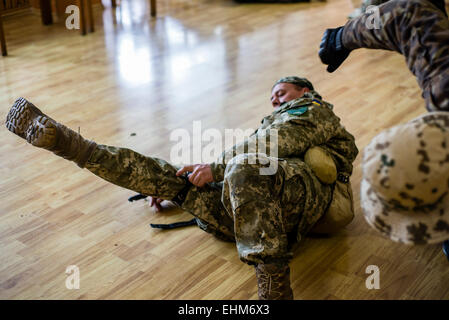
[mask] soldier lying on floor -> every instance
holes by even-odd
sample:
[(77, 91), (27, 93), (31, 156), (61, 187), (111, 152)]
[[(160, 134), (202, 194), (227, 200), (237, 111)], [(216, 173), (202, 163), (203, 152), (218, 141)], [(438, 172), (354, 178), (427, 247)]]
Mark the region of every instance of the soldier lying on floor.
[[(7, 117), (6, 125), (9, 130), (25, 139), (34, 146), (44, 148), (66, 159), (74, 161), (77, 165), (114, 184), (157, 199), (172, 200), (195, 217), (200, 228), (221, 239), (235, 242), (240, 260), (256, 268), (259, 299), (294, 299), (290, 283), (289, 262), (293, 256), (292, 244), (304, 237), (330, 209), (331, 202), (340, 201), (332, 194), (343, 188), (353, 210), (349, 178), (352, 173), (352, 164), (358, 152), (353, 136), (340, 124), (340, 120), (332, 111), (333, 106), (324, 101), (307, 79), (296, 77), (286, 77), (277, 81), (272, 89), (271, 101), (274, 111), (263, 119), (259, 129), (239, 145), (225, 151), (217, 161), (209, 164), (196, 164), (179, 169), (164, 160), (145, 156), (128, 149), (102, 145), (89, 140), (47, 116), (31, 103), (22, 98), (15, 102)], [(244, 150), (259, 137), (267, 135), (270, 130), (276, 130), (278, 138), (276, 159), (259, 153), (259, 159), (266, 157), (267, 162), (249, 161), (255, 154), (247, 153), (237, 154), (236, 150)], [(332, 161), (335, 172), (331, 174), (320, 174), (317, 157)], [(260, 170), (273, 160), (277, 163), (277, 170), (271, 174), (260, 174)]]

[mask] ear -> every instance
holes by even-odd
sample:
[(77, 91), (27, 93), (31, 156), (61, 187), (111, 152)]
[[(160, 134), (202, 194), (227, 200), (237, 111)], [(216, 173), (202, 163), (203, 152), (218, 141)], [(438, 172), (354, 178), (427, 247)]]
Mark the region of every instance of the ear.
[(301, 91), (301, 98), (306, 92), (310, 92), (310, 89), (306, 87), (302, 87), (300, 93)]

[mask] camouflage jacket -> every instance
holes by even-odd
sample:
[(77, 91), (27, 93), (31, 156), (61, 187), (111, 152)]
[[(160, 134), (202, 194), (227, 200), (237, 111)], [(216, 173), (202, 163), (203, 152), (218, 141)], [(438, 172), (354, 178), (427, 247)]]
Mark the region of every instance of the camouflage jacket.
[[(224, 151), (216, 161), (210, 164), (215, 182), (223, 181), (227, 162), (243, 150), (248, 153), (248, 145), (254, 145), (257, 140), (261, 138), (265, 139), (271, 129), (276, 129), (278, 134), (277, 157), (287, 161), (294, 168), (302, 167), (294, 165), (295, 162), (303, 161), (303, 157), (308, 148), (315, 146), (320, 146), (329, 152), (332, 156), (339, 172), (352, 175), (352, 164), (358, 153), (354, 138), (340, 123), (340, 119), (332, 112), (334, 106), (324, 101), (316, 91), (307, 92), (302, 97), (283, 104), (270, 115), (263, 118), (260, 127), (251, 135), (242, 142)], [(265, 153), (265, 149), (269, 151), (270, 141), (261, 153)], [(291, 172), (287, 175), (301, 174), (299, 172)]]

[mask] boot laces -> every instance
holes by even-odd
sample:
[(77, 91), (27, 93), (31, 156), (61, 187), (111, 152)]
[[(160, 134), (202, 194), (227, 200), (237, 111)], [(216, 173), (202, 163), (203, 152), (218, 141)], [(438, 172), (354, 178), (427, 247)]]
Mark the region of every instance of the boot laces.
[(258, 285), (259, 289), (263, 294), (263, 297), (273, 299), (280, 298), (282, 295), (283, 277), (286, 275), (283, 273), (270, 274), (265, 270), (259, 273), (259, 281)]

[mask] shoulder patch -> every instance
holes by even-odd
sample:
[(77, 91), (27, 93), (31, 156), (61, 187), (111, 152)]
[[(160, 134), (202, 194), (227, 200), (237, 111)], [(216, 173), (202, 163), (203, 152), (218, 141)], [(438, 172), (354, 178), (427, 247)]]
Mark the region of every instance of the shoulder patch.
[(287, 112), (289, 115), (293, 115), (298, 116), (303, 114), (308, 111), (309, 108), (306, 106), (304, 106), (299, 108), (287, 110)]

